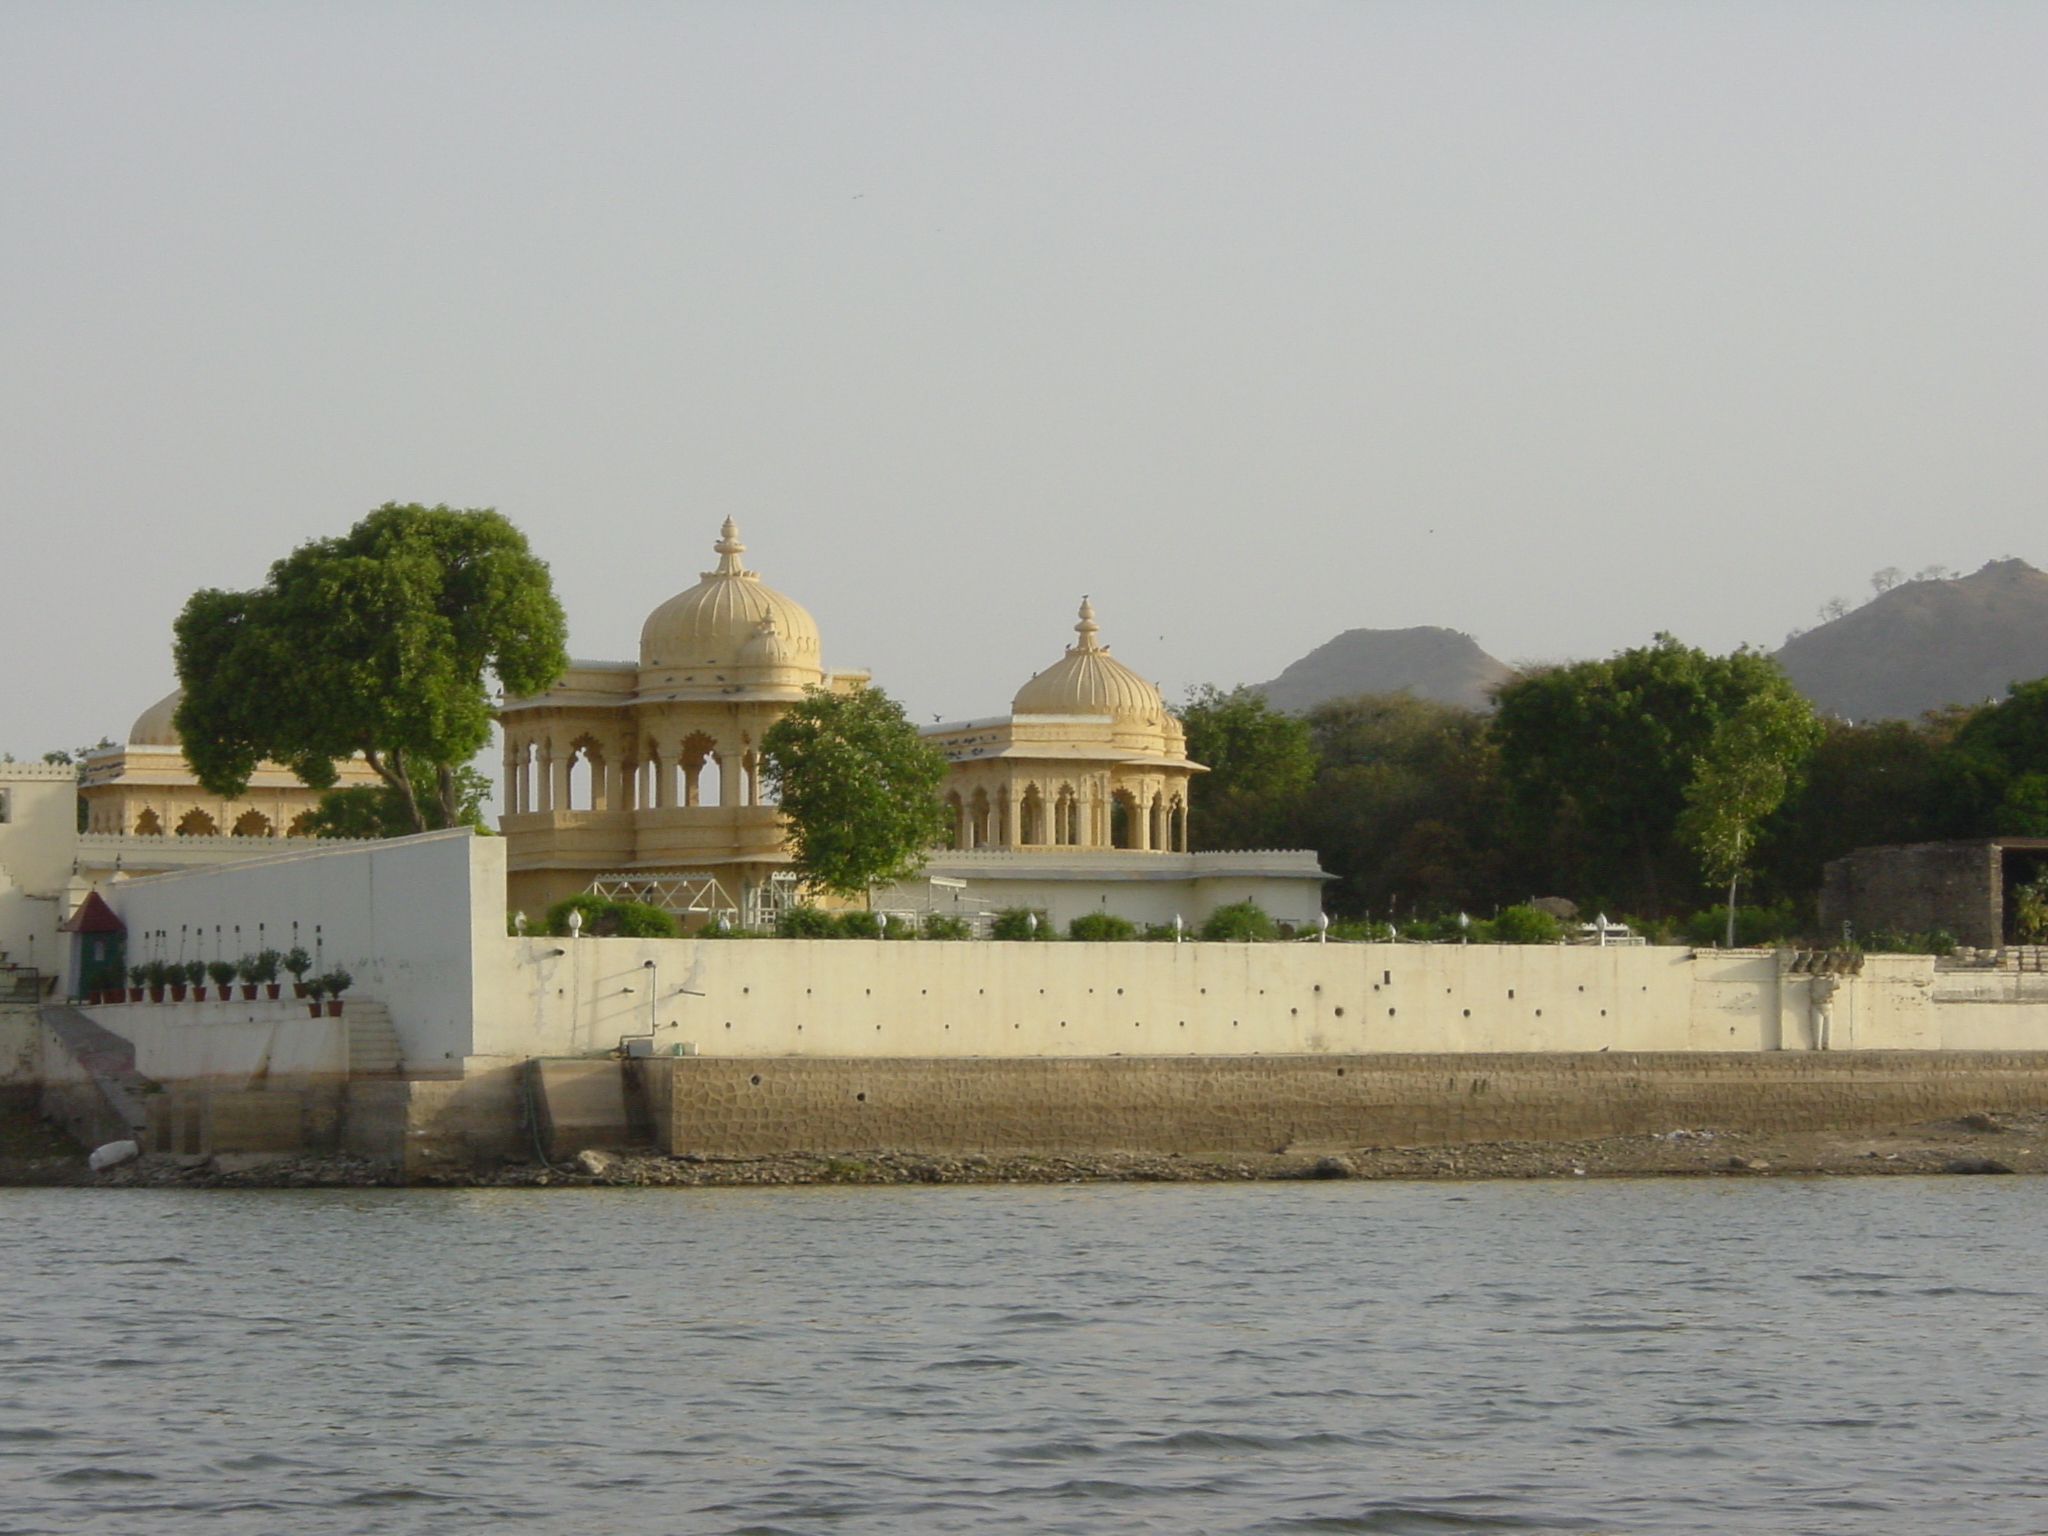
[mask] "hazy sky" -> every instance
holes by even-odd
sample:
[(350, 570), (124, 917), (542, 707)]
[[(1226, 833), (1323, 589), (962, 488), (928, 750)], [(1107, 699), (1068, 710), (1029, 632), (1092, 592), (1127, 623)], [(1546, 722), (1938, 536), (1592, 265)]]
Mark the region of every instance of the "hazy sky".
[(719, 520), (738, 517), (753, 566), (818, 617), (831, 666), (866, 666), (921, 719), (989, 714), (1061, 650), (1085, 591), (1118, 655), (1167, 688), (1262, 680), (1343, 628), (1446, 624), (1509, 660), (1609, 653), (1665, 628), (1710, 649), (1780, 639), (1880, 567), (2048, 558), (2048, 5), (1944, 3), (1279, 3), (129, 4), (0, 2), (0, 655), (7, 657), (0, 748), (24, 755), (113, 735), (172, 684), (168, 626), (194, 587), (256, 585), (270, 560), (390, 499), (499, 507), (552, 563), (579, 657), (631, 658), (645, 613), (708, 568)]

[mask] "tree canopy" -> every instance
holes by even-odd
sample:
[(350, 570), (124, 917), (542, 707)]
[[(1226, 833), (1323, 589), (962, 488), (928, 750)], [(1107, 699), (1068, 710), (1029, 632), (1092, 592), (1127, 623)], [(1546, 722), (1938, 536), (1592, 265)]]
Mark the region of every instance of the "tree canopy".
[(1191, 788), (1192, 847), (1203, 850), (1274, 846), (1285, 840), (1302, 796), (1313, 780), (1318, 760), (1306, 720), (1271, 708), (1260, 694), (1243, 686), (1226, 692), (1208, 684), (1191, 689), (1188, 702), (1177, 711), (1186, 733), (1188, 756), (1210, 770), (1196, 777)]
[(1509, 804), (1520, 839), (1555, 883), (1650, 913), (1663, 913), (1693, 888), (1698, 871), (1689, 850), (1675, 834), (1687, 794), (1722, 722), (1757, 700), (1776, 700), (1768, 708), (1811, 714), (1775, 661), (1747, 648), (1717, 658), (1661, 633), (1650, 646), (1521, 676), (1499, 690), (1493, 729)]
[(763, 782), (779, 801), (796, 869), (808, 884), (843, 897), (861, 896), (873, 887), (910, 877), (923, 865), (926, 852), (943, 837), (949, 821), (936, 795), (947, 768), (943, 753), (922, 738), (897, 703), (878, 688), (862, 687), (844, 695), (814, 688), (762, 735)]
[(176, 624), (176, 662), (184, 695), (175, 718), (189, 764), (208, 791), (239, 796), (261, 760), (277, 760), (317, 789), (334, 785), (338, 763), (359, 752), (394, 795), (400, 823), (412, 832), (457, 824), (462, 818), (462, 784), (456, 772), (488, 741), (492, 715), (489, 679), (513, 693), (537, 692), (553, 683), (567, 663), (565, 622), (543, 562), (533, 556), (523, 535), (496, 511), (386, 504), (340, 538), (308, 542), (272, 566), (264, 586), (251, 591), (201, 590), (188, 601)]

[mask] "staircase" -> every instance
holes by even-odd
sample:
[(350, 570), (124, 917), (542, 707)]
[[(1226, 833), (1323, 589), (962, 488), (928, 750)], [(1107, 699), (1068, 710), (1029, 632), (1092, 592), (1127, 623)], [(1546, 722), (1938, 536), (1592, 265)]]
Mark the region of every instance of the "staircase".
[(348, 1026), (350, 1078), (397, 1076), (402, 1070), (402, 1049), (386, 1003), (352, 998), (346, 1004), (344, 1019)]
[(60, 1005), (43, 1007), (39, 1015), (56, 1042), (83, 1073), (83, 1081), (45, 1082), (43, 1101), (44, 1115), (58, 1121), (86, 1147), (118, 1139), (143, 1139), (148, 1121), (145, 1103), (158, 1087), (136, 1069), (134, 1045), (74, 1008)]
[(17, 965), (8, 958), (4, 952), (0, 952), (0, 1002), (35, 1002), (41, 999), (44, 988), (42, 978), (34, 968)]

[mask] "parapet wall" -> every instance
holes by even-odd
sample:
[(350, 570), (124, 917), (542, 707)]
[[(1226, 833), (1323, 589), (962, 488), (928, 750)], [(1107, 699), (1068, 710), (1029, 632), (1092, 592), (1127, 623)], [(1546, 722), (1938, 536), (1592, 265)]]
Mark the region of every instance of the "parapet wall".
[(739, 1156), (795, 1151), (837, 1153), (883, 1149), (925, 1153), (1140, 1152), (1193, 1154), (1448, 1144), (1510, 1140), (1553, 1141), (1702, 1127), (1767, 1133), (1910, 1122), (1980, 1111), (2031, 1109), (2048, 1102), (2048, 1053), (1743, 1053), (1714, 1054), (1414, 1055), (976, 1060), (662, 1059), (646, 1064), (658, 1135), (670, 1152)]

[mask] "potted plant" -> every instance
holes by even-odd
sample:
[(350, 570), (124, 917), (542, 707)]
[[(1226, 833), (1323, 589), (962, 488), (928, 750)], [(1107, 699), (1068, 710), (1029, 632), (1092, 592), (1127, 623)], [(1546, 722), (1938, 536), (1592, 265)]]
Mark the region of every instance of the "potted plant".
[(206, 963), (206, 972), (215, 984), (217, 996), (223, 1001), (231, 999), (233, 994), (232, 984), (237, 976), (237, 963), (221, 959)]
[(244, 981), (250, 985), (244, 996), (254, 997), (254, 985), (262, 985), (268, 998), (273, 1000), (279, 998), (280, 988), (277, 978), (281, 957), (277, 949), (267, 948), (258, 952), (245, 963), (247, 967), (242, 973)]
[(206, 974), (206, 962), (195, 959), (185, 963), (182, 969), (184, 977), (191, 989), (191, 994), (194, 1000), (203, 1000), (205, 996), (204, 985)]
[(306, 999), (309, 1016), (319, 1018), (324, 1010), (322, 1001), (326, 987), (326, 976), (313, 976), (310, 980), (295, 983), (295, 990), (298, 996)]
[(128, 1002), (139, 1002), (143, 1000), (149, 975), (149, 968), (146, 962), (129, 967), (128, 974), (130, 985), (128, 992)]
[(295, 946), (282, 957), (283, 968), (292, 975), (295, 997), (303, 998), (309, 995), (305, 978), (313, 963), (311, 955), (302, 947)]
[(167, 967), (162, 960), (151, 960), (144, 964), (144, 979), (150, 1001), (156, 1003), (164, 1002), (164, 991), (167, 979)]
[(185, 964), (181, 962), (166, 962), (164, 970), (165, 981), (168, 987), (170, 1002), (181, 1002), (185, 1000), (188, 987)]
[(343, 1010), (342, 995), (352, 986), (353, 978), (346, 970), (337, 968), (319, 979), (327, 996), (326, 1012), (329, 1017), (340, 1017)]

